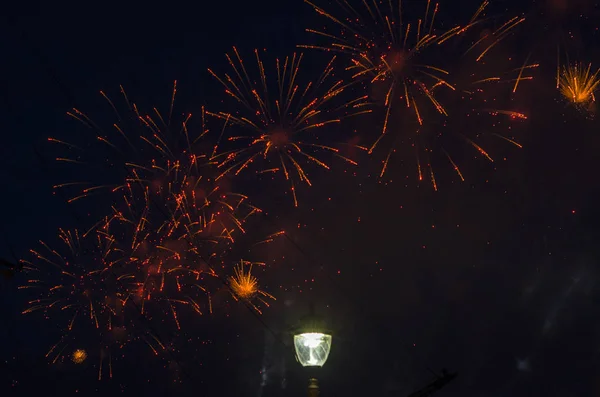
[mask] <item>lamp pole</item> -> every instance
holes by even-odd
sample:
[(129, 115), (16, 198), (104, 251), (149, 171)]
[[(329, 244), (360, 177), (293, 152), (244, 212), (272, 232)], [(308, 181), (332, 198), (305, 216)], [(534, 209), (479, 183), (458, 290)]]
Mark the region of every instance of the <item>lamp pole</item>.
[(318, 382), (316, 378), (311, 378), (309, 379), (308, 392), (308, 397), (318, 397), (319, 395), (319, 389)]

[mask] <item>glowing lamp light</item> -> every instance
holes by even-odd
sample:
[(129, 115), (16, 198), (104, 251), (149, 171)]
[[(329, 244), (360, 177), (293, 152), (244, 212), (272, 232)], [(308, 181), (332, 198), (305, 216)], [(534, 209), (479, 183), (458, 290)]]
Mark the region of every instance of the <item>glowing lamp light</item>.
[(308, 332), (294, 335), (294, 343), (297, 359), (303, 367), (322, 367), (328, 358), (331, 347), (332, 339), (332, 335), (316, 332)]

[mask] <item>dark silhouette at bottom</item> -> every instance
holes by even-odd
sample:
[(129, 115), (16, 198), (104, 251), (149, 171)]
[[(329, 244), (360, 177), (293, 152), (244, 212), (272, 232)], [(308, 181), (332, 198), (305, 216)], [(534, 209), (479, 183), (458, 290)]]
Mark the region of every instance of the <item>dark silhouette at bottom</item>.
[(446, 369), (442, 369), (441, 376), (437, 376), (437, 379), (432, 382), (423, 388), (411, 394), (407, 397), (424, 397), (429, 396), (446, 386), (450, 382), (455, 379), (458, 374), (456, 373), (449, 373)]

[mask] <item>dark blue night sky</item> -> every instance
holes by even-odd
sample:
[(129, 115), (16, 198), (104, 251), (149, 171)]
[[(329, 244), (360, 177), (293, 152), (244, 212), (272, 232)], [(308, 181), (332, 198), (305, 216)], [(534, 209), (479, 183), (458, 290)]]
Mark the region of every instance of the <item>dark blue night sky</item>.
[[(68, 360), (50, 365), (44, 356), (56, 338), (58, 324), (39, 315), (22, 316), (27, 298), (19, 287), (27, 276), (18, 272), (0, 279), (1, 313), (0, 396), (61, 395), (304, 396), (307, 375), (295, 361), (290, 330), (307, 312), (311, 301), (328, 321), (334, 336), (332, 355), (319, 376), (323, 396), (406, 396), (430, 382), (443, 367), (459, 375), (436, 396), (589, 396), (600, 392), (599, 226), (598, 185), (599, 118), (568, 105), (555, 88), (557, 45), (573, 59), (600, 65), (598, 26), (600, 7), (591, 0), (565, 1), (556, 0), (522, 1), (496, 0), (490, 5), (489, 20), (506, 15), (524, 15), (527, 20), (493, 51), (489, 64), (505, 59), (540, 64), (514, 95), (504, 97), (529, 116), (511, 131), (523, 146), (522, 150), (497, 141), (486, 147), (498, 157), (493, 164), (463, 151), (466, 181), (460, 183), (451, 167), (439, 173), (437, 192), (427, 183), (417, 181), (410, 156), (392, 163), (385, 179), (377, 178), (385, 153), (359, 155), (359, 169), (339, 161), (331, 170), (311, 169), (313, 187), (299, 186), (300, 207), (292, 207), (285, 183), (254, 183), (253, 178), (232, 183), (265, 209), (247, 241), (285, 228), (289, 235), (260, 251), (274, 265), (260, 275), (262, 287), (278, 298), (258, 316), (242, 304), (218, 300), (214, 315), (192, 320), (181, 332), (157, 329), (169, 353), (155, 358), (142, 346), (125, 347), (111, 379), (99, 381), (96, 356), (77, 366)], [(265, 63), (270, 68), (275, 57), (285, 57), (313, 39), (304, 29), (322, 27), (324, 20), (303, 0), (224, 2), (18, 2), (4, 8), (0, 30), (2, 37), (0, 129), (0, 177), (3, 182), (0, 257), (15, 264), (42, 240), (56, 244), (58, 228), (89, 228), (104, 203), (100, 197), (70, 204), (52, 187), (81, 172), (56, 165), (48, 137), (81, 140), (82, 127), (65, 113), (73, 107), (91, 111), (101, 123), (111, 120), (98, 91), (116, 93), (122, 84), (130, 95), (149, 105), (167, 108), (174, 79), (179, 89), (176, 104), (184, 112), (231, 105), (218, 82), (209, 75), (207, 68), (223, 74), (229, 71), (225, 56), (234, 45), (251, 61), (254, 49), (266, 50)], [(381, 122), (376, 116), (351, 123), (345, 141), (366, 145), (376, 137)], [(441, 0), (439, 18), (449, 24), (469, 18), (479, 2)], [(315, 78), (329, 57), (320, 51), (306, 50), (303, 71)], [(482, 124), (450, 115), (448, 128), (482, 129)], [(403, 7), (419, 16), (425, 1), (406, 0)], [(457, 55), (454, 69), (467, 70), (469, 64)], [(136, 320), (135, 327), (157, 327)]]

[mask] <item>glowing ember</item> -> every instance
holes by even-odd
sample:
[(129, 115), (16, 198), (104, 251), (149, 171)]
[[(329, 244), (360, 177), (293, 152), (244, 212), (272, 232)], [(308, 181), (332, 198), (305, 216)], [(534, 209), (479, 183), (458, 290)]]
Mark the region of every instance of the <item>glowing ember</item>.
[(71, 357), (72, 361), (76, 364), (81, 364), (86, 360), (87, 356), (87, 354), (85, 350), (81, 349), (78, 349), (73, 352)]

